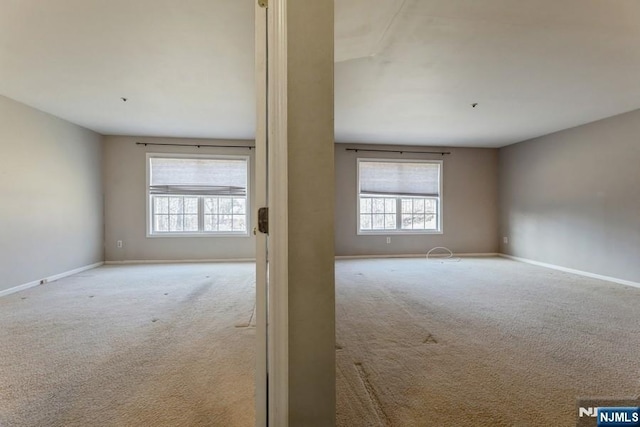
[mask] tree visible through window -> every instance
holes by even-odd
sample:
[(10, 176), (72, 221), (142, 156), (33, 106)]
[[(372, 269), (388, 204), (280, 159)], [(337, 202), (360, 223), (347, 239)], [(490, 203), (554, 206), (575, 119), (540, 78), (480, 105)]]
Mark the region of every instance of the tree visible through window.
[(149, 158), (149, 184), (148, 191), (150, 210), (150, 231), (151, 235), (174, 234), (246, 234), (248, 227), (247, 185), (248, 181), (248, 157), (169, 157), (152, 154)]
[(358, 168), (359, 203), (358, 210), (358, 230), (363, 233), (388, 232), (441, 232), (440, 214), (441, 204), (441, 161), (358, 159)]

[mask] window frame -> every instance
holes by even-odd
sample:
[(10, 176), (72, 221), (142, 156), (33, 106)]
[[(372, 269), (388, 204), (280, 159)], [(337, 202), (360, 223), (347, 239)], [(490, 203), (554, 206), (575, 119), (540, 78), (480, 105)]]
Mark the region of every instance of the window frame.
[[(252, 229), (251, 222), (251, 160), (249, 155), (228, 155), (206, 154), (171, 153), (146, 153), (146, 238), (199, 237), (251, 237), (250, 230)], [(200, 231), (192, 231), (154, 232), (153, 228), (154, 214), (154, 210), (152, 202), (152, 194), (150, 194), (151, 174), (151, 158), (186, 159), (240, 160), (246, 161), (246, 168), (247, 178), (245, 210), (246, 220), (246, 228), (245, 232), (239, 231), (204, 231), (204, 204), (203, 197), (211, 197), (213, 196), (193, 195), (173, 195), (179, 197), (198, 197), (198, 224)], [(233, 198), (235, 196), (220, 196)]]
[[(443, 177), (444, 173), (443, 169), (444, 161), (442, 160), (408, 159), (386, 158), (374, 158), (360, 157), (356, 159), (356, 235), (378, 235), (435, 235), (444, 234), (443, 217)], [(426, 230), (404, 229), (400, 228), (402, 220), (401, 201), (402, 198), (415, 198), (411, 196), (381, 196), (377, 198), (390, 198), (396, 201), (396, 229), (372, 230), (363, 230), (360, 223), (361, 217), (360, 209), (361, 205), (360, 201), (361, 197), (360, 190), (360, 166), (362, 162), (411, 163), (418, 163), (439, 164), (439, 197), (414, 197), (424, 199), (436, 199), (436, 210), (437, 230)], [(366, 197), (376, 198), (375, 196), (363, 196)]]

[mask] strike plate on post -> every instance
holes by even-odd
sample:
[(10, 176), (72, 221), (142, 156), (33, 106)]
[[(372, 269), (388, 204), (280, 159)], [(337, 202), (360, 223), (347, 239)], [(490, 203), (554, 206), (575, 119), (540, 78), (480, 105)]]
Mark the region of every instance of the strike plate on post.
[(263, 207), (258, 209), (258, 229), (261, 233), (268, 234), (269, 232), (269, 211), (268, 207)]

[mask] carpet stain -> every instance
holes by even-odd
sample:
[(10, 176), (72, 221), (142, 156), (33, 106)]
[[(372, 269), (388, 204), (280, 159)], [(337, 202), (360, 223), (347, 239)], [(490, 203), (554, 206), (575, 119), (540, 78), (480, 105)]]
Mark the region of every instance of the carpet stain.
[(153, 319), (152, 320), (153, 324), (154, 323), (158, 321), (160, 319), (155, 318)]
[(341, 350), (343, 349), (342, 345), (341, 345), (337, 343), (335, 345), (335, 349), (337, 350)]
[(423, 341), (424, 344), (437, 344), (438, 342), (435, 337), (431, 334), (429, 334)]
[(384, 410), (377, 393), (369, 380), (368, 375), (361, 362), (355, 362), (354, 365), (363, 386), (366, 392), (368, 400), (372, 406), (381, 426), (391, 426), (391, 424), (388, 416)]
[(89, 298), (94, 298), (94, 295), (90, 295)]
[(205, 282), (207, 283), (203, 283), (192, 291), (185, 299), (183, 302), (191, 304), (211, 290), (212, 284), (211, 282)]

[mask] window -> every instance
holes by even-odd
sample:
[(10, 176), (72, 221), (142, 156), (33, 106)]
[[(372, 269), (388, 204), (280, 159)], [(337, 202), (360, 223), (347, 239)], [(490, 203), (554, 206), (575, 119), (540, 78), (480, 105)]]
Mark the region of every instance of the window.
[(156, 155), (148, 155), (148, 176), (149, 224), (148, 229), (150, 235), (203, 235), (230, 234), (247, 235), (248, 225), (248, 157), (213, 157), (197, 156), (187, 157)]
[(376, 233), (441, 233), (441, 185), (442, 161), (397, 160), (358, 159), (358, 230), (359, 234)]

